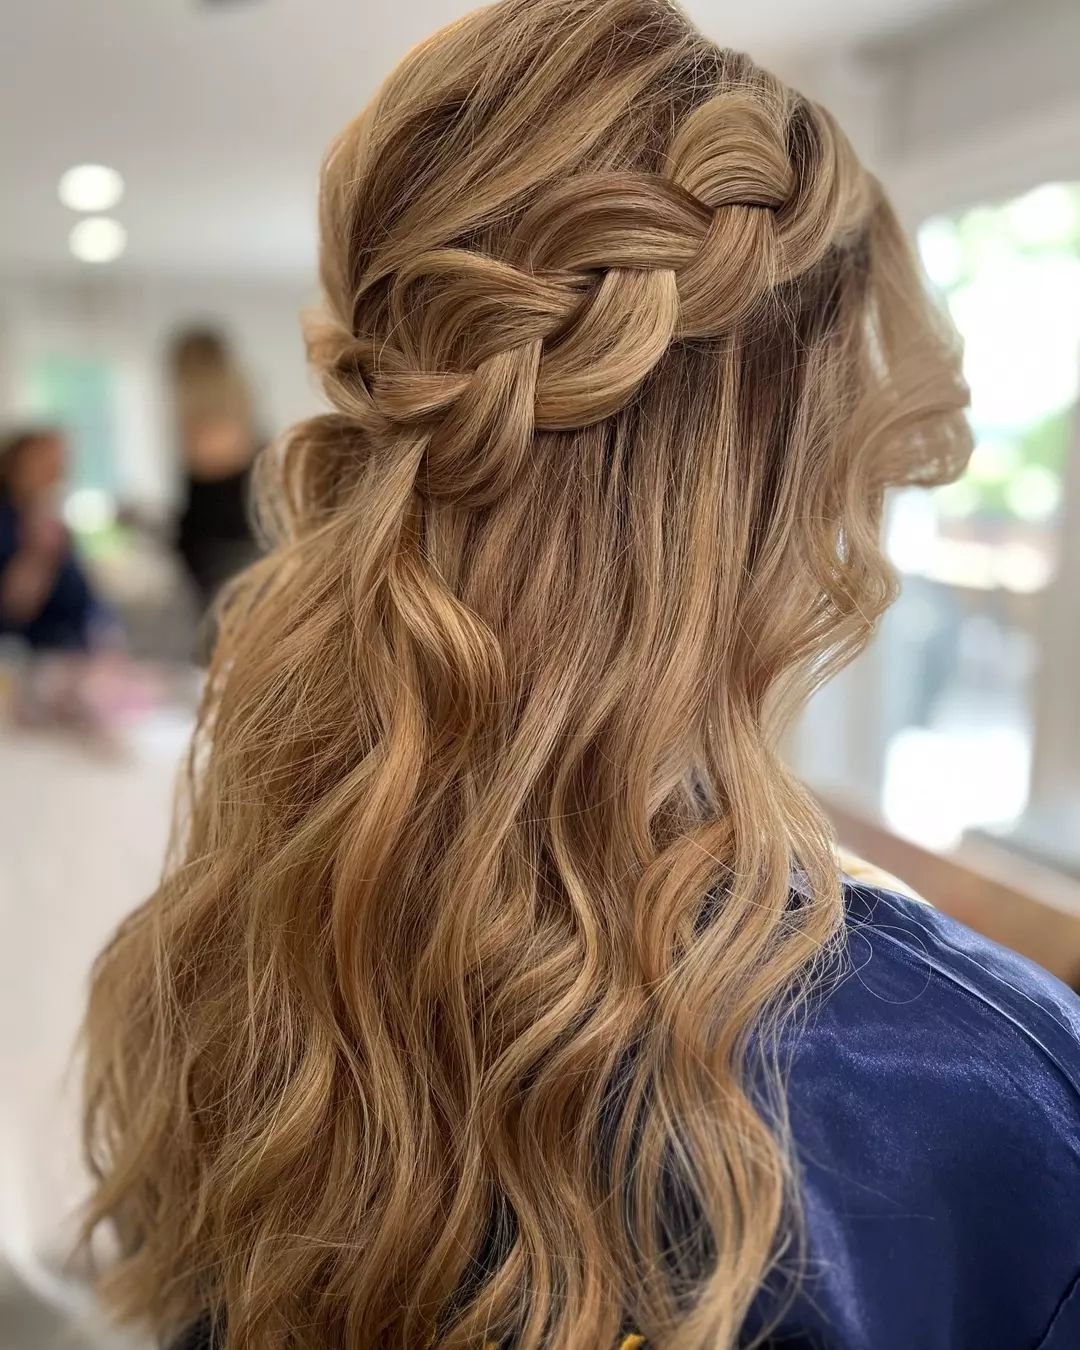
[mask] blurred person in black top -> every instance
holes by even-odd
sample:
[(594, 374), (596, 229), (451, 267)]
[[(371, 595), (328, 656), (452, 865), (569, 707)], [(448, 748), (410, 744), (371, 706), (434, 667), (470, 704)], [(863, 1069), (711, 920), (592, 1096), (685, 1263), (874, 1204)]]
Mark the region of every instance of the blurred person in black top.
[(173, 344), (170, 364), (185, 491), (178, 532), (178, 549), (205, 609), (210, 604), (223, 583), (254, 559), (257, 551), (248, 513), (251, 467), (258, 444), (249, 385), (223, 337), (212, 329), (191, 329), (180, 334)]
[(35, 649), (86, 651), (103, 612), (77, 559), (69, 533), (57, 511), (56, 498), (65, 474), (66, 446), (63, 434), (52, 427), (27, 430), (10, 437), (0, 451), (0, 636), (16, 636)]

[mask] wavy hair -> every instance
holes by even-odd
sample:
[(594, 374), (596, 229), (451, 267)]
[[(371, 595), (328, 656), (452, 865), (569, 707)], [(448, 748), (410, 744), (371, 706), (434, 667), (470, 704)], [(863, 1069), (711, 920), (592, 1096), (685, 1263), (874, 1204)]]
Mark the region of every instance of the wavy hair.
[(796, 1207), (775, 1030), (836, 952), (844, 914), (829, 829), (776, 755), (777, 713), (859, 650), (894, 590), (877, 538), (885, 487), (951, 478), (966, 460), (965, 395), (951, 336), (929, 303), (894, 213), (828, 113), (737, 54), (713, 46), (663, 0), (502, 0), (417, 47), (328, 153), (321, 188), (323, 310), (308, 343), (332, 409), (294, 429), (263, 462), (262, 503), (275, 546), (231, 591), (206, 689), (174, 859), (161, 885), (99, 958), (88, 1016), (87, 1139), (97, 1182), (88, 1224), (113, 1223), (120, 1249), (101, 1281), (118, 1314), (168, 1333), (209, 1312), (229, 1350), (608, 1346), (629, 1326), (667, 1350), (732, 1347), (761, 1281), (791, 1255)]

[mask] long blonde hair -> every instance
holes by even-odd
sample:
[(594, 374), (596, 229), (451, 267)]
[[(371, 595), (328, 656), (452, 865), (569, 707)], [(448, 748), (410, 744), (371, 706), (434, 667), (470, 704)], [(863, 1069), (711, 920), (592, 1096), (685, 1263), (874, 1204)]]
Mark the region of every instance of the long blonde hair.
[(186, 470), (196, 478), (214, 478), (227, 476), (247, 468), (254, 457), (257, 437), (253, 399), (249, 382), (224, 336), (213, 328), (200, 327), (182, 330), (173, 341), (169, 355), (169, 372), (179, 445)]
[(844, 917), (831, 839), (816, 807), (777, 759), (775, 713), (861, 648), (894, 588), (877, 540), (884, 487), (953, 476), (968, 453), (955, 351), (928, 302), (893, 212), (829, 115), (738, 55), (708, 43), (664, 0), (502, 0), (414, 49), (328, 155), (320, 198), (325, 309), (309, 345), (333, 410), (298, 427), (264, 461), (263, 507), (277, 546), (235, 588), (226, 606), (192, 756), (191, 788), (166, 880), (99, 958), (89, 1012), (87, 1137), (98, 1181), (88, 1224), (113, 1221), (121, 1247), (102, 1284), (120, 1315), (168, 1332), (209, 1311), (231, 1350), (405, 1347), (595, 1350), (629, 1327), (670, 1350), (731, 1347), (762, 1279), (781, 1264), (797, 1226), (773, 1029), (831, 957)]

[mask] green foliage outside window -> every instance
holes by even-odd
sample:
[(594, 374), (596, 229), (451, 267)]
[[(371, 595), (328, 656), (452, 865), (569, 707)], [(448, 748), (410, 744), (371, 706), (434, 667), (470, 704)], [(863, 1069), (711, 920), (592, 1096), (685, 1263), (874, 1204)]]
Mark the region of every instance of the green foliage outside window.
[(972, 421), (978, 445), (965, 479), (937, 493), (938, 509), (945, 519), (996, 521), (1035, 526), (1053, 523), (1061, 506), (1063, 469), (1073, 438), (1080, 379), (1080, 184), (1048, 184), (1010, 201), (928, 220), (919, 233), (919, 248), (927, 271), (942, 293), (965, 340), (965, 370), (972, 389)]

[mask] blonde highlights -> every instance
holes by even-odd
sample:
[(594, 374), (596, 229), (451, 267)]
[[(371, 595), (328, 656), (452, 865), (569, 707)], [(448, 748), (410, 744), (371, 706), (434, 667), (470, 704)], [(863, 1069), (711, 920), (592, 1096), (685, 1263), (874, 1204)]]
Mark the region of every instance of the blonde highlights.
[(416, 48), (328, 155), (321, 193), (323, 312), (309, 340), (332, 410), (295, 429), (263, 463), (263, 507), (277, 547), (231, 593), (209, 677), (173, 867), (99, 959), (88, 1018), (87, 1143), (98, 1181), (88, 1224), (113, 1221), (122, 1248), (102, 1284), (120, 1314), (168, 1332), (212, 1312), (229, 1349), (606, 1347), (629, 1327), (669, 1350), (732, 1346), (763, 1277), (782, 1262), (794, 1200), (772, 1031), (829, 956), (844, 918), (828, 829), (775, 755), (776, 709), (859, 651), (893, 591), (877, 538), (884, 488), (951, 477), (967, 455), (963, 382), (890, 208), (829, 116), (738, 55), (715, 48), (662, 0), (502, 0)]

